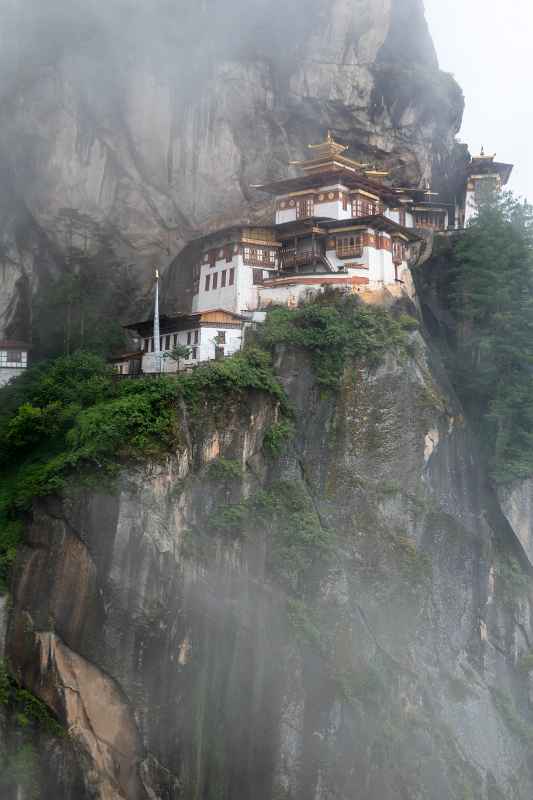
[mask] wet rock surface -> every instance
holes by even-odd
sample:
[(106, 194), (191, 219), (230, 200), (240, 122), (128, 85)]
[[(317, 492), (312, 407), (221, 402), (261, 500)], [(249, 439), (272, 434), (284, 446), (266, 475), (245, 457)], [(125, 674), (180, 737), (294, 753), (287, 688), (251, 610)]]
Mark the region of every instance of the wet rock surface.
[[(62, 784), (62, 743), (46, 767), (45, 800), (60, 786), (63, 798), (332, 798), (384, 800), (399, 798), (530, 798), (532, 786), (529, 764), (529, 676), (522, 666), (531, 646), (530, 601), (527, 583), (518, 582), (505, 548), (505, 536), (491, 512), (491, 498), (459, 406), (420, 333), (411, 334), (410, 357), (389, 357), (376, 369), (349, 363), (338, 394), (324, 395), (303, 352), (279, 351), (277, 367), (296, 411), (297, 435), (275, 461), (262, 452), (262, 439), (277, 415), (271, 403), (258, 396), (226, 411), (224, 420), (206, 421), (205, 430), (165, 464), (125, 469), (113, 491), (81, 490), (37, 507), (15, 574), (7, 653), (21, 680), (54, 709), (70, 730), (83, 787)], [(222, 457), (242, 464), (242, 478), (215, 477), (209, 466)], [(227, 508), (243, 510), (237, 529), (227, 524)], [(271, 511), (257, 516), (257, 502)]]

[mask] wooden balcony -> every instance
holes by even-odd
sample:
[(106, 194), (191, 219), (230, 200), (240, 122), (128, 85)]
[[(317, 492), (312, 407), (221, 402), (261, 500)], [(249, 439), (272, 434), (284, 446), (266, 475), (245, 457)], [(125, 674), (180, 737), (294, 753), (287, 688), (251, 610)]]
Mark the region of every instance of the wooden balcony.
[(247, 257), (243, 257), (243, 263), (248, 266), (263, 268), (268, 269), (275, 269), (277, 265), (276, 261), (272, 261), (269, 259), (267, 259), (251, 255)]
[(298, 251), (293, 248), (283, 248), (280, 252), (280, 264), (282, 270), (294, 270), (300, 267), (313, 266), (321, 259), (321, 256), (316, 252), (312, 250), (306, 250)]
[(354, 246), (352, 247), (337, 247), (336, 252), (337, 258), (341, 259), (354, 258), (362, 258), (363, 254), (363, 246)]

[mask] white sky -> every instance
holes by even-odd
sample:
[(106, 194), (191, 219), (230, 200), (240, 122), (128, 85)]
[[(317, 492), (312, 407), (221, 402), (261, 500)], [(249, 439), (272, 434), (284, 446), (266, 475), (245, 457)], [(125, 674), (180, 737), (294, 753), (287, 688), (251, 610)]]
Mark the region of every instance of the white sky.
[(533, 94), (531, 77), (533, 73), (533, 0), (425, 0), (426, 15), (439, 58), (441, 69), (453, 73), (465, 93), (466, 107), (463, 127), (458, 137), (469, 144), (472, 153), (478, 153), (482, 143), (488, 153), (496, 152), (498, 160), (516, 164), (509, 186), (516, 194), (526, 196), (533, 203)]

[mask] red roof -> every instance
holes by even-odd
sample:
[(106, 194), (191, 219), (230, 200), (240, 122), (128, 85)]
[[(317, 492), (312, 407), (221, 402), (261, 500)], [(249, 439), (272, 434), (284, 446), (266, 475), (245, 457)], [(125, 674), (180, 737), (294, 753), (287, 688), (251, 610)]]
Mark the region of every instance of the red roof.
[(30, 344), (15, 340), (0, 340), (0, 349), (13, 350), (28, 350), (32, 348)]

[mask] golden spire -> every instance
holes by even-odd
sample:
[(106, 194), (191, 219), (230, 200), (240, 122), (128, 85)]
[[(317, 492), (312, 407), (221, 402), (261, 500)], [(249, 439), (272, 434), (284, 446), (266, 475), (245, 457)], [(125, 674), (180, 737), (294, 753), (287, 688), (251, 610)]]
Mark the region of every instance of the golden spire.
[(289, 165), (302, 167), (306, 171), (324, 171), (329, 168), (340, 169), (346, 168), (352, 171), (361, 170), (371, 165), (363, 164), (350, 159), (343, 155), (350, 147), (341, 144), (334, 139), (332, 132), (328, 130), (324, 141), (318, 144), (307, 145), (309, 149), (314, 151), (311, 159), (303, 161), (291, 161)]
[(333, 157), (342, 153), (349, 149), (348, 146), (342, 145), (334, 140), (331, 130), (328, 130), (325, 141), (321, 143), (313, 145), (308, 145), (309, 149), (318, 151), (316, 155), (320, 157), (328, 156)]
[(425, 185), (425, 189), (424, 193), (426, 197), (430, 198), (433, 196), (438, 196), (439, 193), (435, 192), (432, 192), (431, 187), (431, 185), (429, 179), (426, 179)]
[(484, 146), (482, 144), (481, 149), (479, 156), (475, 156), (472, 160), (488, 160), (493, 161), (497, 154), (489, 155), (486, 154)]

